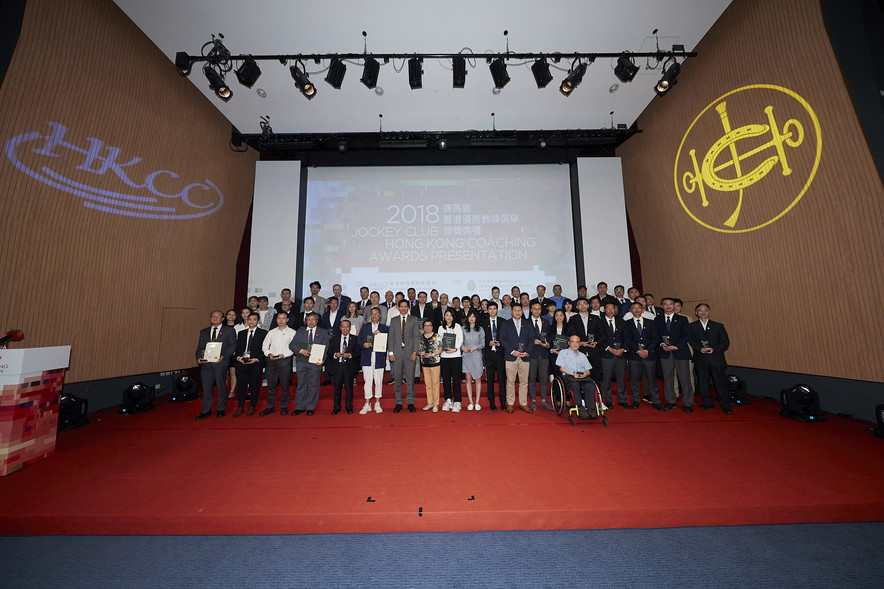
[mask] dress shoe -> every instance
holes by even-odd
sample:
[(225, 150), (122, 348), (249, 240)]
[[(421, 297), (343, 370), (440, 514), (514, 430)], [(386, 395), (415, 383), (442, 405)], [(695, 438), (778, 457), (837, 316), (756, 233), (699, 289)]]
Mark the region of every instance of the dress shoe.
[(386, 383), (387, 385), (391, 385), (394, 384), (394, 379), (390, 378)]
[(677, 407), (675, 403), (667, 403), (664, 408), (664, 409), (669, 410), (676, 409), (676, 407)]
[(394, 408), (393, 413), (398, 413), (402, 411), (402, 404), (396, 404)]
[(310, 416), (314, 415), (314, 410), (307, 410), (306, 413), (307, 416)]
[(324, 385), (331, 385), (332, 383), (331, 379), (330, 378), (326, 378), (322, 383)]
[(623, 408), (627, 409), (631, 409), (632, 408), (631, 405), (628, 404), (624, 402), (618, 402), (618, 405)]
[(347, 407), (346, 409), (346, 413), (348, 414), (352, 414), (353, 412), (353, 408), (351, 407)]
[(341, 409), (334, 409), (331, 414), (334, 415), (338, 415), (336, 414), (340, 413)]
[(296, 416), (305, 413), (305, 410), (301, 409), (296, 409), (291, 412), (292, 416)]
[(659, 404), (653, 404), (653, 407), (657, 410), (661, 412), (665, 412), (665, 408), (663, 407)]
[(492, 404), (493, 405), (489, 405), (489, 409), (494, 412), (498, 411), (496, 406)]
[(407, 407), (408, 411), (412, 413), (415, 413), (416, 411), (414, 404), (408, 404)]
[(286, 408), (282, 408), (280, 412), (280, 415), (284, 416), (288, 415), (289, 412), (288, 411)]
[(507, 413), (513, 414), (513, 406), (511, 405), (507, 405), (506, 409)]
[(632, 409), (638, 409), (640, 406), (640, 402), (636, 401), (637, 402), (633, 402), (629, 407)]
[(642, 398), (645, 402), (653, 403), (652, 397), (649, 395), (647, 395)]
[(234, 419), (235, 418), (240, 416), (243, 415), (244, 412), (244, 408), (240, 407), (238, 407), (233, 414)]
[(685, 405), (684, 410), (686, 414), (691, 414), (692, 412), (692, 407), (688, 406), (686, 406)]
[(714, 407), (714, 405), (703, 405), (702, 404), (701, 409), (706, 410), (713, 409)]
[(555, 409), (544, 399), (538, 404), (545, 409), (552, 411)]
[(225, 412), (224, 410), (220, 410), (216, 412), (217, 417), (219, 418), (223, 418), (225, 416)]
[(532, 412), (537, 410), (537, 406), (536, 401), (533, 401), (532, 399), (530, 406), (531, 404), (531, 408)]
[(274, 413), (275, 409), (271, 407), (263, 410), (259, 413), (259, 416), (266, 416)]
[(728, 408), (723, 410), (725, 414), (733, 414), (733, 413), (732, 409)]
[(528, 405), (527, 404), (525, 405), (521, 405), (519, 406), (521, 410), (525, 412), (530, 414), (534, 412), (532, 408)]
[(193, 419), (195, 420), (193, 421), (199, 421), (211, 415), (211, 413), (201, 413)]
[(251, 416), (255, 414), (256, 412), (255, 408), (254, 407), (250, 407), (247, 412), (247, 416)]

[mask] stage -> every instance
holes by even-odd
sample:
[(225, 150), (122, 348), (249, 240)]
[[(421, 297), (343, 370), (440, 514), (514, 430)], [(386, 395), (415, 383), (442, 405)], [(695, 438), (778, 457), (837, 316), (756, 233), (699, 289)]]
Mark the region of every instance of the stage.
[(583, 420), (573, 427), (563, 418), (542, 408), (534, 414), (463, 410), (460, 414), (421, 412), (423, 385), (418, 385), (418, 412), (393, 414), (393, 386), (384, 386), (384, 413), (357, 414), (331, 415), (331, 387), (324, 385), (316, 415), (231, 417), (236, 402), (229, 402), (227, 416), (194, 422), (200, 402), (176, 404), (161, 396), (154, 411), (125, 417), (110, 409), (95, 413), (89, 426), (59, 434), (55, 455), (0, 480), (0, 530), (7, 535), (78, 534), (288, 534), (321, 533), (642, 528), (884, 520), (884, 442), (869, 434), (865, 423), (830, 415), (827, 423), (804, 424), (778, 416), (779, 403), (752, 396), (752, 406), (735, 406), (733, 416), (714, 410), (656, 412), (647, 402), (635, 411), (616, 407), (607, 413), (609, 425)]

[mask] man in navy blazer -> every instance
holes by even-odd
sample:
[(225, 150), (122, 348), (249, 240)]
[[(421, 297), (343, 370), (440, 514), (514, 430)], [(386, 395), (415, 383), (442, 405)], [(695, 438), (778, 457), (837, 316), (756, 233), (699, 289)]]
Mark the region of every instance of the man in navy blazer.
[(344, 317), (346, 308), (339, 307), (337, 298), (332, 297), (328, 299), (326, 309), (323, 313), (320, 321), (319, 326), (328, 331), (331, 336), (339, 333), (339, 326), (341, 321)]
[(692, 407), (694, 403), (694, 393), (691, 381), (690, 368), (691, 351), (688, 345), (690, 337), (689, 324), (687, 317), (677, 314), (675, 308), (675, 300), (670, 297), (664, 297), (661, 302), (664, 311), (663, 315), (658, 315), (655, 321), (660, 338), (660, 350), (658, 354), (663, 372), (664, 386), (665, 409), (675, 409), (677, 400), (674, 384), (677, 376), (682, 398), (682, 404), (686, 413), (692, 413)]
[(261, 384), (261, 378), (266, 362), (262, 348), (263, 342), (268, 332), (257, 327), (261, 316), (257, 313), (250, 313), (247, 318), (245, 329), (241, 330), (237, 336), (237, 342), (234, 354), (234, 363), (237, 379), (237, 408), (232, 417), (239, 417), (244, 413), (246, 399), (249, 398), (249, 405), (248, 416), (254, 415), (258, 404)]
[[(201, 411), (194, 421), (198, 421), (209, 416), (214, 402), (213, 389), (217, 385), (218, 395), (216, 408), (218, 417), (224, 417), (228, 393), (226, 383), (230, 359), (236, 347), (236, 332), (233, 326), (223, 325), (224, 313), (220, 310), (213, 310), (210, 315), (210, 326), (200, 330), (195, 356), (200, 368), (203, 393)], [(205, 359), (204, 354), (206, 347), (209, 342), (221, 342), (220, 358), (216, 363)]]
[(646, 374), (654, 408), (660, 411), (665, 411), (660, 403), (656, 374), (656, 362), (660, 337), (657, 332), (655, 322), (643, 317), (643, 305), (638, 302), (632, 304), (630, 310), (633, 316), (624, 322), (624, 337), (627, 350), (632, 400), (631, 408), (636, 409), (640, 406), (640, 389), (642, 373), (643, 369)]
[(725, 376), (727, 365), (724, 352), (729, 348), (729, 338), (724, 325), (709, 319), (710, 306), (706, 303), (699, 303), (694, 310), (698, 320), (690, 324), (690, 339), (694, 352), (694, 364), (697, 370), (697, 389), (703, 400), (703, 409), (713, 408), (714, 404), (709, 391), (709, 381), (711, 375), (715, 388), (720, 406), (725, 413), (732, 413), (729, 401), (729, 394)]
[[(601, 352), (607, 345), (607, 335), (600, 318), (589, 312), (589, 302), (584, 298), (578, 298), (576, 305), (578, 312), (570, 318), (568, 325), (568, 335), (579, 335), (581, 341), (580, 350), (587, 355), (592, 367), (590, 373), (596, 384), (601, 383)], [(612, 296), (608, 302), (612, 302), (616, 305), (616, 300)]]
[(534, 333), (533, 326), (523, 315), (523, 308), (518, 304), (514, 303), (512, 309), (512, 319), (508, 321), (503, 321), (500, 330), (499, 338), (504, 350), (507, 378), (506, 389), (507, 413), (513, 413), (515, 398), (515, 382), (517, 375), (519, 380), (519, 408), (529, 414), (534, 412), (528, 404), (528, 380), (530, 367), (529, 359), (534, 347)]
[(306, 412), (308, 416), (313, 415), (319, 396), (320, 376), (322, 371), (323, 361), (316, 363), (308, 361), (314, 344), (329, 346), (329, 335), (327, 330), (318, 326), (319, 316), (315, 313), (311, 313), (306, 317), (307, 324), (298, 330), (289, 346), (294, 354), (296, 361), (297, 383), (295, 402), (295, 409), (291, 415), (299, 415)]
[(602, 350), (601, 355), (603, 377), (602, 396), (605, 405), (609, 407), (613, 406), (613, 398), (611, 388), (612, 381), (616, 378), (618, 397), (618, 403), (621, 407), (629, 408), (625, 383), (625, 377), (627, 360), (625, 338), (625, 324), (619, 313), (618, 306), (610, 302), (605, 305), (605, 315), (602, 320), (607, 334), (607, 340), (606, 347)]
[(361, 355), (357, 334), (350, 332), (351, 324), (348, 319), (343, 319), (340, 323), (340, 331), (331, 337), (327, 353), (326, 372), (332, 376), (333, 382), (333, 391), (334, 407), (331, 415), (337, 415), (342, 409), (341, 398), (343, 389), (345, 394), (344, 407), (349, 415), (353, 413), (353, 389), (354, 379), (359, 367), (359, 363)]

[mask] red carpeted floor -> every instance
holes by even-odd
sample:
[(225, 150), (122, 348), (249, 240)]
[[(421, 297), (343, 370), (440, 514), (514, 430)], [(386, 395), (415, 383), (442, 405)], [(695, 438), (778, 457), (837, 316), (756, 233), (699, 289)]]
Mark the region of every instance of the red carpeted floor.
[(109, 409), (95, 414), (89, 426), (59, 435), (56, 454), (0, 480), (0, 534), (226, 534), (622, 528), (884, 520), (884, 442), (865, 432), (865, 424), (832, 415), (827, 423), (804, 424), (779, 417), (777, 403), (763, 398), (726, 416), (721, 410), (658, 413), (646, 402), (636, 411), (615, 408), (608, 413), (610, 426), (580, 421), (575, 428), (551, 412), (524, 413), (482, 412), (393, 414), (392, 387), (385, 387), (384, 414), (331, 416), (331, 387), (324, 387), (316, 416), (223, 417), (194, 422), (200, 403), (172, 404), (164, 397), (153, 412), (124, 417)]

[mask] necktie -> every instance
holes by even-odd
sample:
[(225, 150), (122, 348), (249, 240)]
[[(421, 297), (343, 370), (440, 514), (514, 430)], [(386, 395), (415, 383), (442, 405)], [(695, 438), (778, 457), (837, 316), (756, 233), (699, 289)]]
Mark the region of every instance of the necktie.
[(642, 323), (640, 319), (636, 319), (636, 325), (638, 333), (641, 335), (642, 331)]
[(402, 346), (404, 349), (405, 345), (405, 341), (404, 343), (406, 328), (406, 318), (404, 315), (402, 318)]
[(517, 332), (517, 337), (521, 336), (520, 335), (521, 321), (517, 322), (514, 321), (515, 328)]
[(539, 337), (540, 331), (540, 329), (538, 320), (535, 319), (534, 326), (535, 324), (535, 332), (538, 337)]
[(217, 332), (218, 328), (216, 327), (214, 327), (212, 333), (212, 340), (214, 341), (217, 337)]
[(612, 335), (614, 332), (615, 334), (615, 329), (613, 319), (609, 319), (609, 322)]
[(340, 358), (340, 362), (344, 362), (346, 360), (343, 356), (344, 352), (345, 354), (347, 349), (348, 343), (348, 339), (346, 335), (342, 340), (342, 344), (341, 351), (342, 356)]
[(250, 353), (250, 344), (253, 333), (253, 330), (250, 330), (247, 339), (245, 351)]
[(313, 329), (309, 329), (308, 332), (308, 344), (312, 345), (313, 341)]
[(667, 317), (666, 323), (667, 331), (670, 329), (671, 325), (671, 316), (667, 316)]

